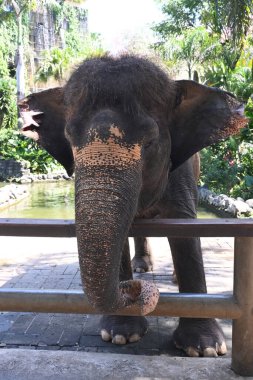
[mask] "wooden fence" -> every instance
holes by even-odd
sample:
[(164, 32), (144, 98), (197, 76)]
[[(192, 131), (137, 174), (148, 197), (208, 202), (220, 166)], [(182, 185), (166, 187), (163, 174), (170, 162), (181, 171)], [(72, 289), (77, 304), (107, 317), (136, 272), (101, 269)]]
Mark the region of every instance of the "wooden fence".
[[(253, 376), (253, 220), (249, 219), (197, 219), (193, 220), (179, 219), (157, 219), (153, 220), (136, 220), (133, 224), (128, 236), (171, 237), (235, 237), (234, 254), (234, 280), (233, 295), (229, 296), (225, 295), (166, 293), (161, 293), (158, 305), (151, 315), (208, 318), (212, 317), (229, 319), (233, 319), (232, 334), (232, 369), (241, 376)], [(82, 291), (45, 290), (0, 289), (0, 311), (46, 312), (65, 313), (80, 313), (87, 314), (96, 312), (89, 304), (85, 295)], [(1, 218), (0, 223), (0, 236), (9, 236), (52, 237), (75, 237), (75, 224), (73, 220), (6, 219)], [(118, 311), (119, 315), (138, 315), (138, 311), (134, 307), (130, 310)]]

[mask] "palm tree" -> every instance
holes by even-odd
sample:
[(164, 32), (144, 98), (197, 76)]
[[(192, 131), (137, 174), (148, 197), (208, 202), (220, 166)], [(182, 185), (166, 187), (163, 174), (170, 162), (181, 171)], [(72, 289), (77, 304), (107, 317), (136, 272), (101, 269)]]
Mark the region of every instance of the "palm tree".
[(168, 18), (153, 28), (161, 35), (164, 41), (171, 35), (182, 35), (186, 30), (194, 28), (200, 24), (205, 25), (208, 31), (219, 36), (224, 49), (224, 53), (226, 64), (230, 69), (234, 68), (241, 54), (246, 36), (252, 23), (253, 0), (209, 0), (205, 1), (193, 0), (164, 0), (162, 11)]
[(217, 0), (212, 0), (215, 6), (216, 22), (217, 29), (222, 33), (227, 34), (235, 43), (241, 40), (246, 35), (252, 19), (253, 1), (251, 0), (234, 0), (226, 1), (224, 0), (221, 2)]
[(233, 0), (227, 1), (211, 0), (211, 3), (213, 3), (215, 17), (214, 19), (215, 31), (218, 32), (221, 37), (221, 40), (224, 47), (224, 56), (226, 63), (230, 69), (234, 69), (243, 49), (245, 38), (249, 30), (252, 20), (253, 0)]

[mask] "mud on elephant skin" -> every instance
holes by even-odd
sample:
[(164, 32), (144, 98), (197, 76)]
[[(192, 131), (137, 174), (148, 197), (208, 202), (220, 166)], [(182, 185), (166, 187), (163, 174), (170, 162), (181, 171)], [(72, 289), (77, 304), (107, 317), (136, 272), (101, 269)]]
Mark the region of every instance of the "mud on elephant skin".
[[(246, 123), (241, 106), (231, 94), (190, 81), (172, 81), (162, 68), (148, 60), (140, 57), (124, 55), (116, 58), (108, 56), (87, 59), (73, 73), (65, 86), (30, 95), (18, 104), (24, 123), (22, 129), (23, 134), (33, 138), (61, 163), (70, 175), (75, 169), (76, 221), (79, 259), (82, 281), (90, 304), (105, 316), (101, 320), (102, 338), (120, 344), (138, 340), (148, 330), (144, 315), (153, 310), (158, 299), (158, 290), (144, 281), (133, 280), (127, 237), (130, 226), (136, 216), (140, 217), (191, 218), (196, 216), (195, 210), (197, 195), (192, 156), (202, 148), (238, 132)], [(213, 356), (226, 352), (223, 334), (215, 320), (189, 319), (181, 318), (174, 335), (175, 344), (192, 356), (204, 355)], [(180, 292), (206, 293), (206, 286), (199, 238), (186, 239), (169, 239)], [(110, 315), (117, 310), (130, 307), (134, 304), (140, 309), (140, 317), (119, 317)]]

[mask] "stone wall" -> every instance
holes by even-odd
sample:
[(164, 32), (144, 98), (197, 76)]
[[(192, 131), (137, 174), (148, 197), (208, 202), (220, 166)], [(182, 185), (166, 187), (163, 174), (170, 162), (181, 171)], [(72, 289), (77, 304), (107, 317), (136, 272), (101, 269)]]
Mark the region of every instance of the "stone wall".
[(30, 173), (29, 169), (26, 169), (24, 165), (20, 162), (18, 162), (13, 159), (6, 160), (0, 159), (0, 181), (7, 181), (13, 178), (20, 178)]
[(61, 180), (68, 180), (70, 179), (64, 170), (64, 169), (58, 172), (43, 174), (32, 174), (28, 168), (26, 168), (25, 163), (18, 162), (13, 159), (7, 160), (0, 159), (0, 181), (13, 182), (24, 184), (34, 182), (39, 182), (45, 180), (52, 181)]
[(218, 213), (223, 217), (243, 218), (244, 217), (253, 218), (253, 199), (249, 199), (245, 201), (241, 198), (232, 198), (226, 195), (222, 194), (219, 195), (203, 187), (199, 188), (199, 203), (213, 211)]

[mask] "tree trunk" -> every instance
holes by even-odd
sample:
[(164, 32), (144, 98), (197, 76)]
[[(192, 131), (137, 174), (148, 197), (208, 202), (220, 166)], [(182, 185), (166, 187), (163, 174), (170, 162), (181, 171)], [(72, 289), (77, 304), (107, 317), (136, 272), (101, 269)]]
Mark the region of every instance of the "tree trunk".
[(24, 60), (23, 43), (22, 22), (22, 13), (21, 11), (17, 17), (18, 27), (18, 42), (16, 60), (16, 70), (17, 90), (17, 96), (18, 100), (19, 100), (25, 97), (25, 71)]

